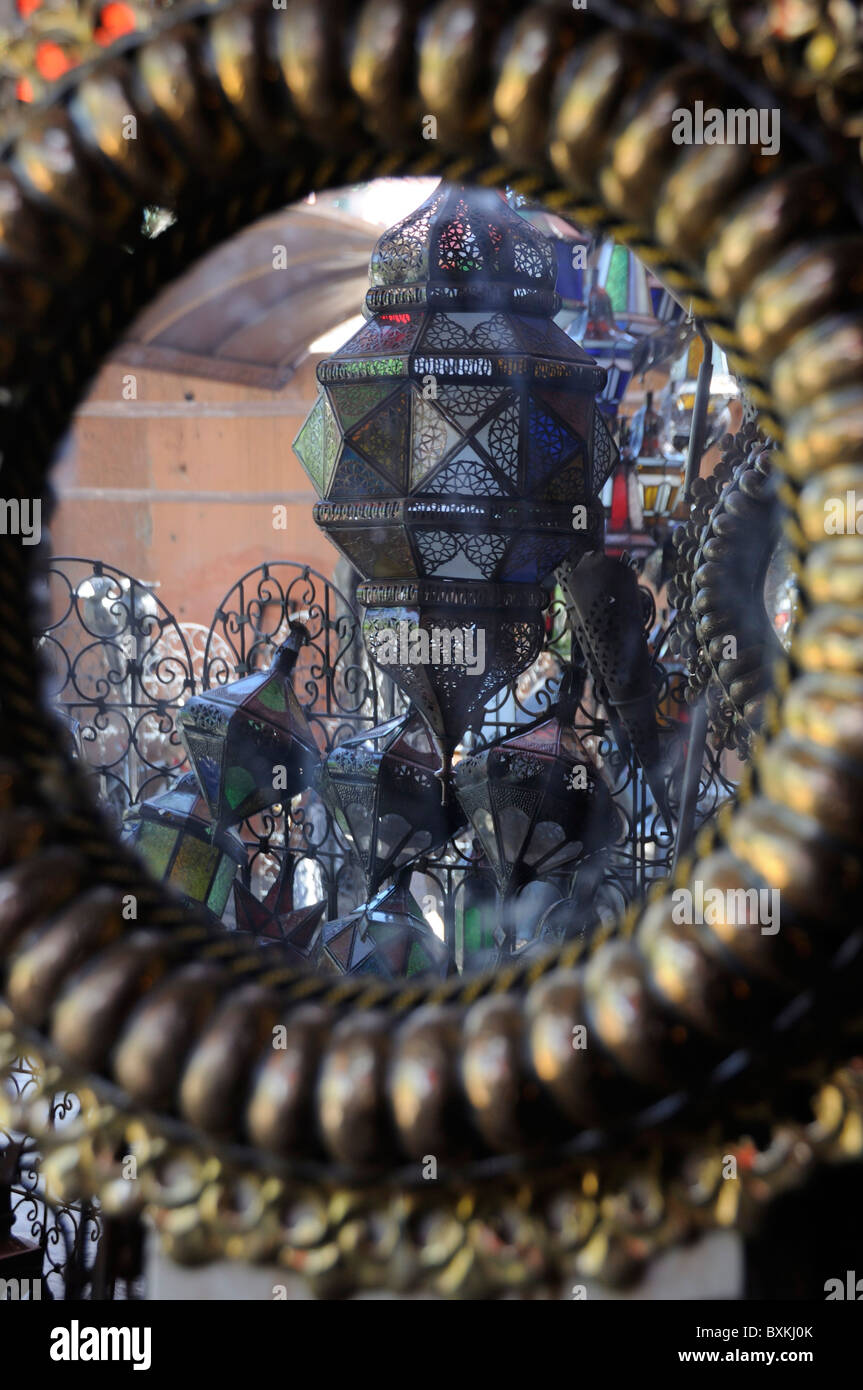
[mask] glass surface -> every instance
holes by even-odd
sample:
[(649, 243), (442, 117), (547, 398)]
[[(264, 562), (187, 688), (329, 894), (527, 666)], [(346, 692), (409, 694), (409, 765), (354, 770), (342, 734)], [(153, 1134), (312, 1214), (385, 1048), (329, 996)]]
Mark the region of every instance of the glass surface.
[(790, 546), (784, 538), (777, 544), (768, 563), (763, 586), (763, 600), (766, 612), (778, 639), (787, 653), (790, 649), (799, 607), (799, 586), (792, 569)]

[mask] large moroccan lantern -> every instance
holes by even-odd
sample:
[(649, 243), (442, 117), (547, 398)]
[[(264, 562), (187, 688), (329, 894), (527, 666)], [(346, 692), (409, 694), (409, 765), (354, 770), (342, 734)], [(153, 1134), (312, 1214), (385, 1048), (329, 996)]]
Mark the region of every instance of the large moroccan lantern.
[[(366, 325), (318, 369), (321, 392), (294, 445), (322, 500), (315, 508), (316, 521), (364, 579), (358, 597), (366, 609), (364, 635), (371, 654), (419, 708), (449, 750), (493, 695), (529, 665), (542, 647), (543, 581), (560, 562), (601, 545), (602, 513), (596, 497), (614, 462), (614, 446), (594, 402), (606, 373), (551, 321), (560, 304), (555, 290), (556, 260), (548, 240), (509, 208), (497, 192), (442, 184), (421, 207), (382, 236), (371, 258)], [(436, 660), (432, 651), (435, 629), (461, 637), (449, 659)]]

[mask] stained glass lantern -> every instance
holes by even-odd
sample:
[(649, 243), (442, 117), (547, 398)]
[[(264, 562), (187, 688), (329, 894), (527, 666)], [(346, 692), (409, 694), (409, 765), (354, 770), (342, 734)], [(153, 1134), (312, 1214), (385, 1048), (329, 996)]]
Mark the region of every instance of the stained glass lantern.
[(308, 635), (300, 623), (292, 623), (289, 637), (276, 651), (270, 668), (190, 698), (178, 716), (178, 729), (214, 819), (221, 825), (232, 825), (296, 794), (311, 784), (320, 756), (311, 729), (292, 688), (291, 678), (299, 652)]
[(321, 768), (320, 792), (361, 861), (370, 898), (394, 871), (439, 848), (455, 833), (464, 819), (449, 790), (442, 798), (438, 754), (425, 722), (415, 710), (343, 743), (329, 753)]
[(429, 975), (443, 978), (451, 972), (453, 965), (449, 950), (428, 925), (404, 882), (382, 889), (371, 901), (344, 917), (324, 925), (320, 966), (324, 972), (339, 974), (368, 974), (390, 980)]
[(294, 864), (291, 856), (286, 854), (278, 875), (262, 900), (257, 898), (240, 879), (235, 879), (233, 887), (237, 930), (251, 933), (266, 944), (272, 941), (280, 942), (287, 956), (299, 966), (314, 967), (320, 943), (320, 929), (326, 906), (324, 900), (298, 908), (294, 904), (293, 879)]
[(202, 905), (220, 919), (223, 914), (238, 866), (246, 862), (246, 847), (234, 831), (216, 828), (206, 800), (202, 795), (194, 773), (189, 772), (179, 778), (174, 785), (157, 796), (131, 806), (123, 816), (123, 839), (133, 846), (154, 876), (168, 883), (186, 902), (196, 906)]
[(641, 519), (645, 525), (653, 527), (675, 518), (680, 518), (685, 507), (684, 496), (685, 464), (683, 459), (675, 460), (666, 458), (664, 447), (664, 421), (653, 407), (653, 393), (648, 390), (643, 404), (631, 418), (624, 454), (634, 467), (639, 490)]
[(566, 704), (548, 716), (485, 749), (461, 760), (454, 769), (455, 788), (494, 872), (501, 892), (509, 895), (529, 881), (573, 866), (587, 855), (619, 839), (622, 828), (611, 794), (591, 757), (572, 727)]
[[(695, 335), (672, 364), (670, 370), (670, 390), (666, 407), (666, 454), (669, 459), (684, 458), (687, 453), (693, 420), (698, 375), (704, 356), (704, 345), (700, 337)], [(706, 430), (703, 447), (705, 452), (728, 432), (733, 432), (732, 402), (740, 396), (740, 384), (730, 372), (726, 355), (715, 342), (712, 346), (712, 373), (707, 407)]]
[[(613, 463), (613, 450), (593, 402), (605, 379), (605, 372), (551, 321), (560, 304), (555, 289), (556, 259), (549, 242), (493, 192), (441, 184), (421, 207), (382, 236), (371, 258), (366, 325), (317, 371), (322, 390), (295, 442), (295, 450), (323, 500), (315, 508), (316, 521), (364, 579), (361, 601), (375, 630), (400, 622), (405, 607), (408, 622), (429, 626), (428, 607), (434, 607), (444, 629), (470, 632), (481, 614), (507, 610), (507, 621), (488, 631), (485, 700), (533, 660), (541, 647), (542, 582), (562, 559), (599, 545), (603, 518), (596, 497)], [(406, 662), (388, 672), (420, 708), (453, 746), (464, 730), (465, 708), (442, 695), (434, 674), (420, 693)], [(573, 507), (584, 507), (578, 529), (573, 526)]]

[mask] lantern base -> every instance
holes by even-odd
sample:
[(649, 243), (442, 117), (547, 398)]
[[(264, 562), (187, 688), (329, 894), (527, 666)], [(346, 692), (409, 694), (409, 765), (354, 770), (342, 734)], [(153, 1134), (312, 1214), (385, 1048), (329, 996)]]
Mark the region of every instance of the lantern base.
[(370, 656), (419, 710), (436, 736), (450, 754), (467, 728), (480, 721), (486, 705), (506, 685), (517, 678), (539, 656), (545, 633), (543, 614), (549, 598), (542, 585), (504, 585), (474, 581), (455, 582), (405, 579), (385, 582), (363, 582), (357, 589), (357, 602), (364, 608), (363, 637)]

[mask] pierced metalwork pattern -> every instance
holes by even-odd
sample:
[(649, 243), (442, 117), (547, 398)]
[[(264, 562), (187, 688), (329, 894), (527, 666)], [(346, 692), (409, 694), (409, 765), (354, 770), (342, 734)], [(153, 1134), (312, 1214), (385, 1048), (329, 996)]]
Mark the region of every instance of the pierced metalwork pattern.
[(422, 281), (445, 282), (448, 277), (481, 277), (518, 286), (543, 286), (553, 293), (556, 274), (556, 260), (547, 239), (507, 208), (505, 218), (495, 194), (486, 194), (481, 209), (469, 206), (466, 200), (444, 184), (423, 205), (383, 235), (371, 259), (370, 282), (373, 287), (408, 286)]
[[(476, 353), (488, 353), (519, 350), (519, 344), (509, 324), (507, 317), (501, 314), (461, 314), (457, 316), (437, 313), (428, 315), (426, 328), (422, 340), (422, 351), (432, 351)], [(468, 363), (468, 372), (472, 369)]]
[(463, 435), (454, 428), (433, 402), (425, 399), (415, 390), (413, 406), (411, 477), (411, 489), (417, 489), (426, 477), (444, 458), (447, 454), (462, 442)]
[(423, 494), (438, 496), (490, 497), (511, 495), (511, 489), (505, 487), (496, 473), (487, 465), (482, 463), (472, 449), (466, 448), (465, 453), (425, 480), (418, 491)]
[(509, 394), (505, 387), (489, 387), (477, 385), (462, 385), (444, 384), (438, 387), (438, 399), (443, 409), (459, 423), (472, 423), (494, 407), (498, 406), (504, 396)]

